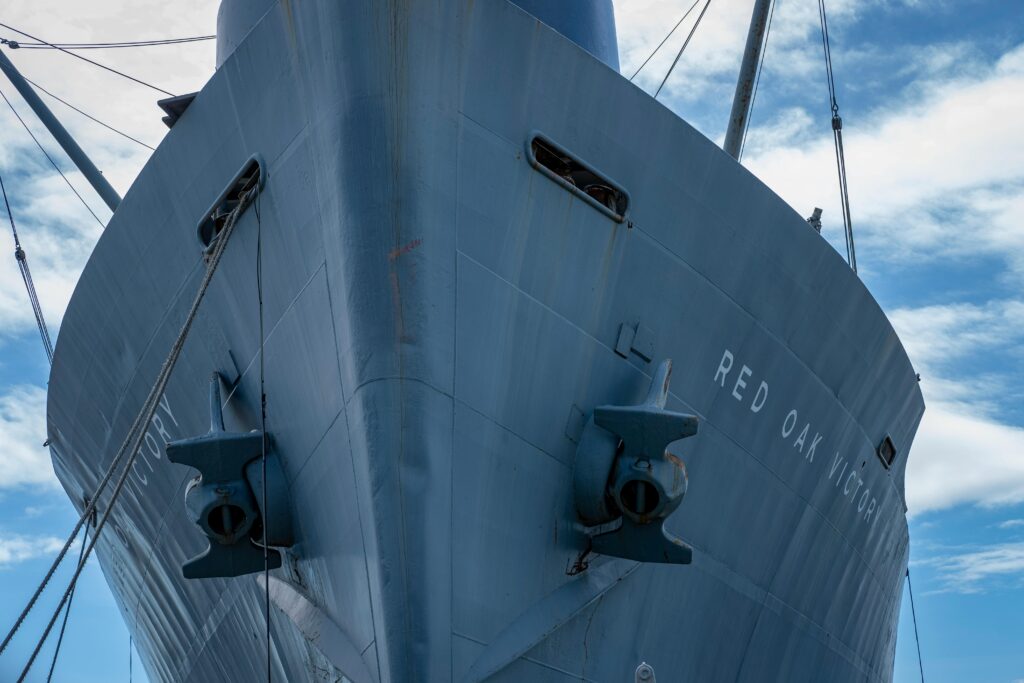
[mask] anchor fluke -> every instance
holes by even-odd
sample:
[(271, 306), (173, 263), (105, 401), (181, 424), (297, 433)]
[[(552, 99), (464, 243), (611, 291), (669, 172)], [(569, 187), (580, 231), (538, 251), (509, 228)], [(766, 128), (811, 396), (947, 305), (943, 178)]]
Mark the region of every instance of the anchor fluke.
[(577, 450), (574, 478), (577, 508), (584, 521), (597, 527), (621, 518), (621, 524), (613, 530), (592, 535), (592, 549), (598, 553), (646, 562), (688, 564), (692, 561), (692, 548), (664, 528), (665, 519), (680, 505), (687, 488), (687, 477), (684, 463), (666, 450), (670, 443), (695, 435), (700, 427), (697, 416), (665, 410), (672, 364), (670, 359), (659, 364), (645, 402), (636, 406), (603, 406), (596, 408), (585, 428)]
[[(211, 429), (207, 434), (170, 443), (165, 447), (170, 462), (188, 465), (201, 473), (189, 483), (185, 495), (185, 503), (191, 517), (209, 540), (209, 546), (204, 552), (186, 562), (182, 567), (184, 578), (232, 577), (264, 570), (264, 548), (258, 544), (265, 535), (268, 546), (289, 546), (293, 544), (286, 480), (278, 457), (273, 453), (267, 453), (267, 506), (270, 516), (261, 507), (262, 500), (254, 492), (263, 490), (262, 464), (264, 433), (256, 431), (247, 433), (225, 432), (220, 397), (220, 375), (215, 373), (210, 384)], [(272, 549), (267, 558), (270, 568), (281, 567), (280, 553)]]

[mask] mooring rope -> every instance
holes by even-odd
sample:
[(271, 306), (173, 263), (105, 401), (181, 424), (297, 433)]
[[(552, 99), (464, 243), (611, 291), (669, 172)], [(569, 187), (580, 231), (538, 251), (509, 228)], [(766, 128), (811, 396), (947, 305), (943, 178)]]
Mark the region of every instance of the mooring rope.
[(173, 370), (179, 358), (202, 301), (207, 291), (240, 215), (249, 206), (258, 190), (256, 185), (246, 189), (238, 204), (229, 215), (210, 255), (205, 273), (185, 320), (172, 347), (142, 408), (136, 416), (123, 443), (63, 548), (0, 647), (1, 653), (22, 623), (62, 560), (85, 520), (89, 518), (96, 506), (102, 490), (110, 479), (125, 454), (130, 454), (114, 488), (109, 502), (84, 553), (84, 558), (72, 577), (70, 583), (18, 680), (23, 681), (51, 630), (62, 608), (72, 592), (84, 565), (99, 538), (129, 475), (148, 427), (155, 413)]

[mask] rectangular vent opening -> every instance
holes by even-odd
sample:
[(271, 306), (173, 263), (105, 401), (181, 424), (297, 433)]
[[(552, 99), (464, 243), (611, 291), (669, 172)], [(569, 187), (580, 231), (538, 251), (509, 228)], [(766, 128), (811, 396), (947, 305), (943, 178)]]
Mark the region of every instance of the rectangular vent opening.
[(244, 196), (254, 188), (259, 192), (262, 188), (264, 181), (264, 175), (261, 162), (258, 157), (251, 157), (235, 175), (210, 208), (204, 215), (197, 228), (197, 235), (204, 248), (208, 250), (216, 242), (216, 238), (222, 230), (230, 214), (239, 204)]
[(878, 447), (877, 453), (886, 468), (890, 468), (897, 454), (896, 448), (890, 436), (886, 435)]
[(561, 148), (542, 136), (536, 135), (532, 139), (528, 148), (531, 163), (536, 169), (599, 210), (619, 222), (624, 222), (629, 202), (628, 195), (619, 186), (572, 154)]

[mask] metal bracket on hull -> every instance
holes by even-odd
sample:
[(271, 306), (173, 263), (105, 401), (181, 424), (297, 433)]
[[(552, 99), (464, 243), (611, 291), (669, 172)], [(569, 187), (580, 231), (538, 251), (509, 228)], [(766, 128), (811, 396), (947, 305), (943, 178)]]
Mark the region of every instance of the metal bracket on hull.
[[(263, 499), (254, 492), (263, 490), (263, 462), (264, 436), (262, 432), (237, 433), (225, 431), (220, 398), (220, 375), (215, 372), (210, 385), (211, 429), (207, 434), (170, 443), (165, 447), (169, 461), (198, 469), (201, 473), (186, 488), (185, 503), (193, 519), (211, 542), (206, 551), (186, 562), (182, 568), (185, 578), (231, 577), (261, 571), (265, 568), (263, 547), (256, 544), (264, 538), (263, 525), (268, 546), (291, 546), (293, 542), (286, 481), (279, 459), (272, 452), (266, 455), (266, 475), (267, 506), (273, 515), (262, 508)], [(273, 550), (269, 555), (270, 568), (281, 567), (281, 555)]]
[(664, 521), (680, 504), (687, 488), (687, 478), (684, 463), (666, 450), (670, 443), (696, 434), (699, 426), (698, 417), (665, 410), (672, 364), (666, 359), (657, 368), (645, 403), (635, 406), (603, 406), (596, 408), (585, 428), (577, 450), (574, 479), (577, 508), (585, 523), (602, 525), (621, 517), (621, 525), (613, 531), (595, 533), (592, 537), (592, 549), (599, 553), (645, 562), (688, 564), (692, 559), (692, 548), (665, 530)]

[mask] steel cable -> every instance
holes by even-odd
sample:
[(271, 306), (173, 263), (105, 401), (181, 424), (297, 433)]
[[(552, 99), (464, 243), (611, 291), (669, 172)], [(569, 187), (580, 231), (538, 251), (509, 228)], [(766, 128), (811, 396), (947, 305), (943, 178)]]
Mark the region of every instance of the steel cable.
[(679, 21), (675, 25), (658, 45), (644, 61), (629, 79), (632, 82), (640, 72), (649, 62), (661, 48), (666, 43), (685, 20), (701, 0), (695, 0)]
[(5, 39), (0, 39), (0, 43), (8, 44), (12, 49), (57, 49), (72, 50), (128, 48), (173, 45), (205, 41), (215, 39), (216, 35), (205, 35), (192, 37), (138, 41), (101, 42), (93, 43), (48, 43), (42, 42), (26, 43), (18, 41), (12, 41)]
[(102, 228), (106, 227), (103, 222), (91, 208), (53, 159), (44, 148), (10, 101), (1, 90), (0, 95), (24, 128), (31, 138), (49, 162), (65, 182), (82, 204)]
[(155, 148), (94, 117), (86, 112), (56, 95), (31, 80), (26, 78), (25, 80), (36, 88), (54, 99), (89, 119), (119, 135), (144, 147), (152, 151), (156, 149)]
[(263, 519), (262, 530), (262, 539), (264, 566), (266, 657), (267, 682), (271, 683), (271, 643), (270, 620), (269, 549), (267, 541), (267, 521), (269, 517), (267, 489), (267, 463), (266, 406), (264, 348), (264, 310), (262, 276), (262, 224), (260, 210), (260, 201), (257, 197), (254, 208), (257, 221), (256, 268), (256, 278), (259, 312), (259, 366), (261, 425), (261, 448), (262, 488), (261, 494)]
[(53, 348), (51, 340), (28, 264), (27, 255), (21, 245), (15, 222), (2, 177), (0, 175), (0, 188), (2, 192), (4, 204), (9, 218), (15, 245), (15, 257), (26, 289), (48, 361), (52, 366)]
[[(142, 80), (95, 61), (43, 40), (5, 24), (0, 23), (0, 27), (2, 27), (58, 50), (64, 53), (120, 76), (144, 86), (174, 98), (175, 94), (153, 85)], [(5, 41), (9, 44), (10, 41)]]
[(842, 120), (839, 114), (839, 107), (837, 101), (825, 4), (825, 0), (818, 0), (819, 14), (830, 104), (832, 116), (831, 121), (840, 190), (840, 195), (848, 262), (853, 271), (857, 273), (857, 266), (853, 233), (844, 150), (842, 136)]
[(711, 0), (707, 0), (696, 20), (687, 37), (676, 56), (666, 75), (653, 96), (656, 99), (676, 66), (683, 53), (692, 39), (704, 16), (711, 3)]
[(919, 664), (919, 669), (922, 683), (924, 683), (923, 663), (921, 655), (916, 614), (916, 608), (915, 610), (909, 566), (906, 571), (907, 584), (911, 603), (915, 640)]

